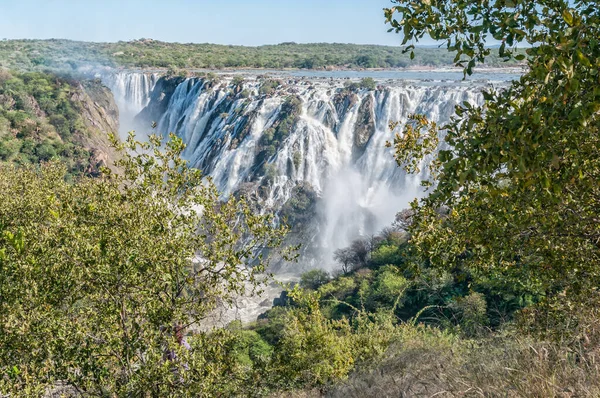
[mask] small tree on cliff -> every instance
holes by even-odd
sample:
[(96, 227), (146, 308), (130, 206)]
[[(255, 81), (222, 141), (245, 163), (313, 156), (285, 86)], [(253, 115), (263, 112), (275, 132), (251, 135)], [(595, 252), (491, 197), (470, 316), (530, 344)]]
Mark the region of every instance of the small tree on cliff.
[(223, 203), (214, 185), (179, 157), (185, 145), (174, 135), (163, 149), (160, 137), (151, 137), (149, 143), (136, 142), (131, 135), (125, 144), (118, 144), (123, 157), (119, 164), (123, 174), (117, 175), (107, 172), (100, 178), (82, 178), (73, 184), (65, 181), (66, 170), (62, 164), (51, 163), (36, 167), (20, 168), (4, 165), (0, 169), (0, 391), (18, 396), (39, 396), (43, 390), (59, 381), (92, 396), (177, 396), (184, 391), (190, 396), (213, 395), (204, 388), (222, 388), (215, 378), (232, 370), (231, 359), (225, 355), (226, 341), (208, 343), (204, 334), (192, 339), (190, 350), (182, 350), (184, 334), (199, 324), (219, 301), (227, 301), (250, 286), (258, 287), (257, 273), (264, 270), (266, 262), (260, 250), (279, 246), (285, 230), (273, 227), (272, 217), (253, 214), (245, 201), (233, 197)]

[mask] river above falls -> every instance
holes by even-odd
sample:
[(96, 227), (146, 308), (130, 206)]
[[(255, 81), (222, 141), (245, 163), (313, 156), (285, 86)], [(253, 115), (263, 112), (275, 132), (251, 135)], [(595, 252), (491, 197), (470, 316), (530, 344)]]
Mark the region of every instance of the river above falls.
[(378, 81), (407, 81), (439, 83), (452, 83), (467, 84), (475, 82), (481, 83), (500, 82), (509, 82), (519, 78), (523, 72), (520, 68), (492, 68), (476, 70), (473, 75), (464, 77), (463, 71), (455, 68), (445, 68), (443, 69), (402, 69), (380, 70), (334, 70), (330, 71), (324, 70), (246, 70), (216, 71), (214, 72), (229, 74), (258, 75), (257, 74), (313, 79), (343, 79), (358, 80), (364, 78), (372, 78)]

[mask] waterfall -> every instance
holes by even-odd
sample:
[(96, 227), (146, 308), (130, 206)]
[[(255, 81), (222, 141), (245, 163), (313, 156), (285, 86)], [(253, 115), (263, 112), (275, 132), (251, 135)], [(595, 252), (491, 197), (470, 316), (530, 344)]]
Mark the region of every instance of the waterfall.
[(148, 105), (150, 99), (150, 95), (156, 85), (160, 75), (156, 73), (145, 73), (130, 71), (114, 73), (110, 71), (104, 71), (97, 75), (112, 92), (116, 103), (119, 108), (121, 132), (123, 134), (134, 127), (133, 119)]
[[(395, 163), (392, 150), (384, 145), (394, 137), (388, 126), (392, 120), (404, 125), (411, 113), (424, 114), (438, 123), (448, 121), (456, 105), (464, 102), (482, 104), (482, 84), (444, 83), (394, 81), (384, 83), (375, 90), (344, 87), (344, 79), (283, 79), (278, 87), (268, 94), (260, 93), (264, 78), (246, 76), (243, 83), (222, 76), (216, 80), (197, 78), (169, 78), (151, 74), (123, 72), (106, 78), (107, 85), (112, 88), (120, 106), (138, 116), (137, 123), (148, 123), (149, 119), (156, 120), (160, 133), (174, 132), (186, 142), (185, 158), (212, 178), (225, 197), (240, 190), (254, 192), (263, 209), (279, 211), (294, 194), (294, 188), (309, 185), (319, 198), (315, 217), (316, 231), (312, 245), (320, 250), (324, 262), (330, 262), (333, 250), (345, 246), (354, 238), (374, 234), (393, 221), (395, 213), (406, 207), (411, 200), (424, 194), (420, 183), (425, 175), (407, 175)], [(273, 133), (287, 116), (292, 122), (273, 148), (268, 148), (270, 141), (265, 135)], [(285, 114), (290, 98), (299, 106), (291, 117)]]

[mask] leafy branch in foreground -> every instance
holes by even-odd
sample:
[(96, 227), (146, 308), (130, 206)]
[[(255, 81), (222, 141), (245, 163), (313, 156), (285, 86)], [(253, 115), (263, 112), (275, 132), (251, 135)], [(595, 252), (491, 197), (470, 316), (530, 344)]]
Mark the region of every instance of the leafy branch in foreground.
[[(563, 0), (470, 2), (462, 0), (432, 0), (425, 2), (394, 1), (397, 5), (386, 10), (387, 20), (396, 31), (403, 33), (405, 43), (428, 35), (434, 39), (447, 41), (449, 50), (456, 50), (467, 74), (479, 62), (483, 62), (491, 51), (483, 45), (491, 37), (502, 42), (497, 53), (504, 58), (518, 57), (513, 50), (517, 43), (525, 42), (532, 47), (527, 49), (529, 71), (505, 90), (484, 92), (484, 107), (458, 106), (454, 118), (440, 131), (445, 143), (437, 156), (436, 173), (430, 182), (434, 187), (429, 196), (411, 205), (415, 213), (410, 229), (411, 241), (420, 257), (445, 270), (463, 266), (480, 274), (546, 296), (545, 304), (559, 300), (567, 310), (587, 297), (595, 297), (600, 281), (600, 190), (597, 182), (600, 175), (600, 122), (599, 118), (600, 102), (599, 74), (600, 62), (600, 13), (597, 2), (588, 0), (568, 1)], [(413, 171), (413, 157), (423, 155), (422, 139), (430, 133), (425, 129), (421, 138), (410, 127), (405, 134), (398, 134), (394, 142), (399, 163)], [(567, 329), (553, 329), (558, 333), (569, 332)], [(449, 209), (441, 214), (437, 209)]]
[[(247, 289), (260, 287), (259, 273), (265, 270), (264, 248), (278, 248), (285, 232), (285, 227), (275, 227), (271, 216), (253, 214), (245, 200), (232, 197), (223, 202), (214, 185), (179, 157), (185, 145), (175, 135), (162, 147), (160, 137), (152, 136), (148, 143), (137, 142), (131, 134), (125, 143), (117, 144), (123, 157), (119, 164), (122, 175), (105, 170), (101, 178), (83, 177), (73, 183), (65, 182), (67, 169), (58, 162), (28, 167), (0, 166), (0, 352), (0, 391), (25, 396), (35, 396), (59, 382), (89, 396), (131, 396), (143, 393), (158, 396), (202, 395), (215, 386), (215, 378), (231, 370), (220, 351), (210, 358), (208, 338), (193, 332), (213, 308)], [(191, 333), (191, 348), (186, 350), (185, 335)]]

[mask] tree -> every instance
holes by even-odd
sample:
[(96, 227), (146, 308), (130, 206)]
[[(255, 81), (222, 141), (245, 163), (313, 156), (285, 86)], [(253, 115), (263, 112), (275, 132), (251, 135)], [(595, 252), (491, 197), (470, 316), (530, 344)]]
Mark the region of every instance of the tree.
[(358, 238), (351, 243), (349, 247), (339, 249), (334, 252), (334, 260), (342, 265), (342, 270), (344, 273), (348, 273), (353, 270), (359, 269), (367, 266), (372, 252), (374, 248), (374, 238)]
[(334, 253), (334, 260), (340, 264), (342, 268), (342, 272), (345, 274), (349, 273), (352, 270), (355, 258), (353, 251), (349, 248), (343, 248), (337, 249)]
[(359, 268), (366, 267), (370, 257), (373, 247), (371, 239), (365, 238), (360, 238), (355, 240), (351, 243), (350, 248), (352, 250), (354, 258), (354, 264), (355, 268)]
[(360, 87), (364, 89), (369, 90), (371, 91), (376, 89), (376, 83), (374, 79), (369, 77), (365, 78), (363, 78), (360, 82)]
[(308, 289), (317, 290), (321, 286), (326, 283), (330, 280), (330, 276), (326, 271), (319, 269), (315, 269), (304, 273), (301, 276), (300, 286)]
[(222, 202), (214, 185), (179, 157), (184, 147), (183, 141), (173, 136), (163, 147), (160, 137), (152, 136), (149, 143), (139, 143), (132, 136), (123, 144), (116, 144), (123, 155), (117, 165), (123, 173), (115, 174), (106, 169), (100, 178), (83, 177), (73, 183), (65, 182), (66, 168), (58, 163), (48, 163), (38, 167), (0, 166), (0, 371), (0, 392), (26, 396), (38, 396), (48, 387), (60, 382), (91, 396), (194, 396), (227, 394), (220, 377), (237, 369), (228, 356), (226, 339), (219, 343), (218, 335), (190, 333), (188, 346), (184, 337), (198, 326), (219, 302), (226, 302), (249, 287), (260, 288), (259, 274), (266, 266), (263, 249), (278, 247), (285, 229), (274, 226), (272, 217), (253, 214), (245, 201), (234, 197)]
[[(528, 292), (536, 292), (549, 298), (564, 297), (576, 301), (594, 291), (600, 283), (600, 189), (597, 183), (600, 173), (600, 119), (600, 89), (598, 83), (600, 60), (600, 11), (596, 0), (567, 0), (471, 2), (464, 0), (434, 0), (426, 2), (393, 1), (398, 4), (386, 10), (386, 18), (394, 30), (403, 34), (403, 44), (416, 42), (427, 35), (436, 40), (446, 41), (448, 50), (457, 52), (455, 60), (469, 74), (494, 51), (485, 42), (491, 38), (499, 41), (498, 55), (506, 60), (523, 60), (526, 56), (516, 51), (517, 43), (527, 43), (526, 54), (529, 71), (504, 90), (484, 92), (485, 103), (483, 107), (460, 105), (451, 121), (441, 128), (421, 116), (414, 116), (403, 132), (396, 135), (394, 142), (398, 162), (409, 171), (416, 171), (420, 157), (436, 151), (437, 137), (443, 137), (445, 149), (438, 151), (430, 169), (433, 178), (425, 184), (432, 189), (425, 199), (413, 202), (409, 230), (412, 242), (419, 256), (436, 266), (448, 269), (462, 265), (482, 276), (497, 278)], [(405, 49), (412, 52), (412, 44)]]

